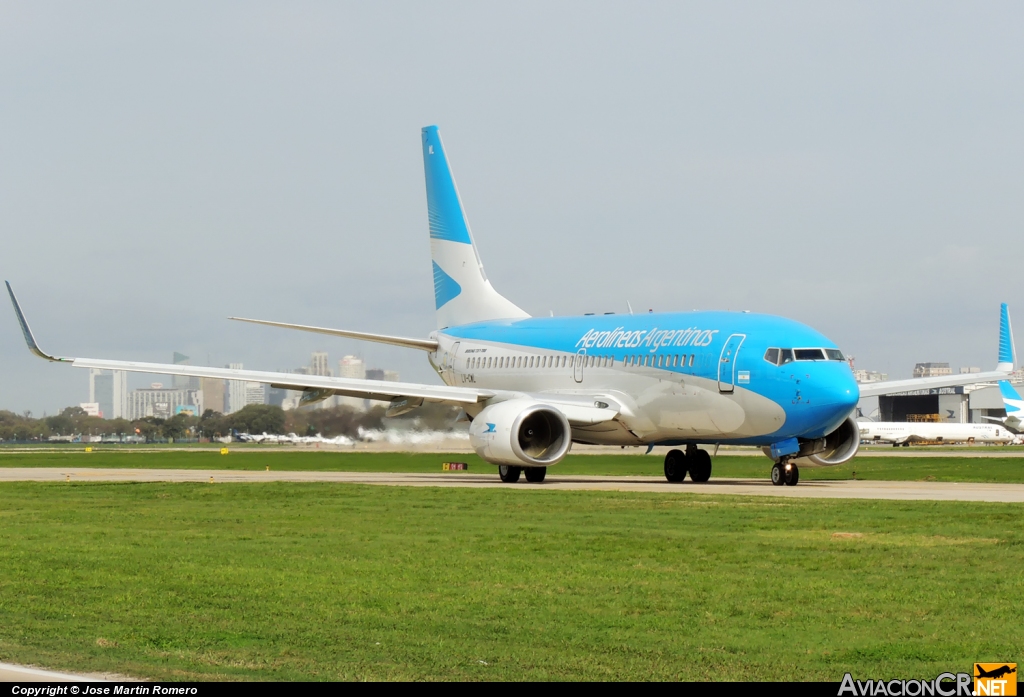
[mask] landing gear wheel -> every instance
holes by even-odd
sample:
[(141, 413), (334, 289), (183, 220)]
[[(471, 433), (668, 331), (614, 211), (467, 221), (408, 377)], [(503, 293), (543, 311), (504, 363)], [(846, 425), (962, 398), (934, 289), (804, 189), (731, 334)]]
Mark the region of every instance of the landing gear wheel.
[(541, 483), (545, 480), (547, 467), (527, 467), (525, 468), (526, 481), (533, 483)]
[(692, 482), (701, 483), (707, 482), (710, 478), (712, 470), (712, 463), (710, 454), (704, 450), (697, 450), (690, 458), (690, 464), (689, 471)]
[(798, 484), (799, 478), (799, 469), (795, 464), (791, 464), (784, 483), (788, 486), (794, 486)]
[(785, 472), (781, 463), (777, 463), (773, 465), (771, 472), (771, 480), (773, 485), (780, 486), (784, 485), (786, 477)]
[(670, 482), (680, 482), (684, 481), (687, 471), (687, 457), (682, 451), (674, 449), (669, 451), (665, 456), (664, 465), (664, 471), (666, 479)]
[(505, 483), (515, 483), (519, 481), (522, 470), (522, 468), (517, 466), (499, 465), (498, 470), (501, 481)]

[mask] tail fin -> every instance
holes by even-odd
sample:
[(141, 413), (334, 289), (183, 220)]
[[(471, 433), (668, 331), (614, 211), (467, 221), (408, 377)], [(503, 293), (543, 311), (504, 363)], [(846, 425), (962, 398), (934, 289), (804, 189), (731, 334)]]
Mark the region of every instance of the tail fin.
[(486, 277), (478, 255), (447, 158), (436, 125), (422, 128), (422, 138), (437, 320), (439, 329), (486, 320), (530, 317), (527, 313), (495, 291)]
[(1008, 307), (1006, 303), (1001, 303), (999, 335), (999, 349), (997, 370), (1001, 370), (1012, 371), (1015, 364), (1015, 351)]
[(1024, 401), (1008, 380), (1001, 380), (999, 383), (999, 389), (1007, 415), (1014, 414), (1020, 416), (1024, 416)]

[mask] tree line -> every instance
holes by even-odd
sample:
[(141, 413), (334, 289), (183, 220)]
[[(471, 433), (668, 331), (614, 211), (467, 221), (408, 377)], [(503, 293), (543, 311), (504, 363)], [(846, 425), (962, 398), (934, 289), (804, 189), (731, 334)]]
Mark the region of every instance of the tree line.
[(182, 414), (166, 419), (150, 417), (135, 420), (103, 418), (89, 415), (79, 407), (67, 407), (56, 415), (33, 419), (30, 411), (20, 415), (0, 409), (0, 441), (46, 441), (52, 436), (107, 436), (121, 438), (135, 435), (149, 442), (168, 439), (215, 438), (240, 433), (285, 435), (289, 434), (357, 437), (360, 430), (381, 430), (394, 421), (404, 421), (406, 427), (431, 430), (450, 430), (459, 415), (459, 408), (428, 404), (395, 420), (385, 418), (385, 406), (376, 406), (366, 412), (347, 406), (319, 409), (284, 410), (273, 405), (249, 405), (229, 415), (207, 409), (200, 417)]

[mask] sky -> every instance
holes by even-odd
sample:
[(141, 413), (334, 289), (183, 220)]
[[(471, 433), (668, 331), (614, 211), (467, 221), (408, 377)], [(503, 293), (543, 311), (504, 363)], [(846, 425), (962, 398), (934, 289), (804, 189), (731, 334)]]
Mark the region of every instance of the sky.
[[(61, 355), (166, 362), (179, 350), (197, 363), (274, 370), (307, 365), (311, 351), (362, 355), (370, 366), (397, 369), (405, 380), (438, 382), (421, 352), (230, 322), (231, 315), (421, 337), (435, 328), (419, 128), (439, 125), (483, 262), (494, 287), (533, 315), (644, 310), (733, 309), (789, 316), (823, 331), (862, 367), (906, 378), (919, 360), (994, 368), (1000, 301), (1023, 317), (1018, 237), (1024, 224), (1024, 44), (1020, 39), (1021, 3), (608, 2), (425, 3), (259, 2), (0, 2), (0, 274), (13, 284), (43, 349)], [(88, 371), (45, 363), (27, 352), (11, 309), (0, 311), (0, 409), (52, 413), (88, 398)], [(161, 379), (138, 375), (133, 387)]]

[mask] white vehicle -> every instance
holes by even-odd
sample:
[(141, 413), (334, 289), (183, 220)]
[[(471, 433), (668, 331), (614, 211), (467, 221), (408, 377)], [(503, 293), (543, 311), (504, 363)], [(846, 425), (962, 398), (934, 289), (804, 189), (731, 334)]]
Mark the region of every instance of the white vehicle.
[(996, 443), (1009, 444), (1015, 442), (1015, 435), (1003, 426), (995, 424), (960, 423), (910, 422), (878, 422), (860, 421), (858, 425), (862, 442), (878, 442), (891, 443), (895, 446), (909, 445), (915, 442), (962, 443)]

